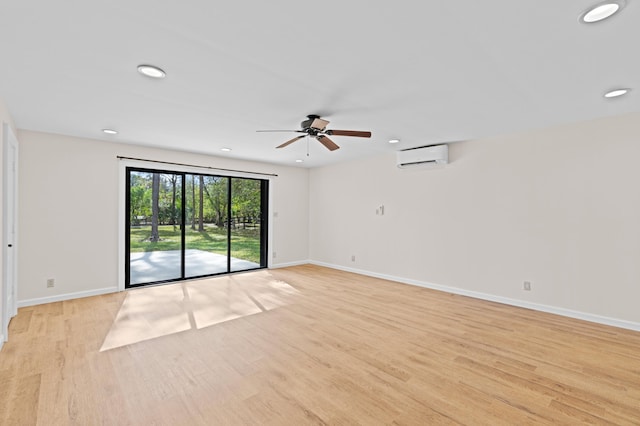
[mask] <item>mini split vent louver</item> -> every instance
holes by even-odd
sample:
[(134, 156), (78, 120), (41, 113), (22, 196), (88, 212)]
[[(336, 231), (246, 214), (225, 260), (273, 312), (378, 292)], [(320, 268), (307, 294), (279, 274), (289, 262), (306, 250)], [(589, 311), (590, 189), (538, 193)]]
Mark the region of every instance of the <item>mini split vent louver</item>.
[(445, 144), (415, 148), (399, 151), (397, 151), (397, 164), (398, 168), (410, 168), (414, 167), (438, 165), (448, 163), (448, 145)]

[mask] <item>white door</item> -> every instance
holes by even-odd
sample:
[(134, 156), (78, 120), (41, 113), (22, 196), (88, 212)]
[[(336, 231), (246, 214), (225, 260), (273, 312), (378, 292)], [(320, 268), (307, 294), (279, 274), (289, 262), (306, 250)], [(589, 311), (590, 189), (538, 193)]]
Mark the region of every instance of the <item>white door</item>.
[(17, 168), (18, 142), (9, 125), (3, 122), (3, 186), (3, 267), (4, 273), (2, 278), (3, 284), (2, 298), (3, 302), (2, 311), (2, 327), (0, 334), (8, 340), (8, 327), (10, 319), (17, 314), (17, 255), (16, 251), (17, 231)]

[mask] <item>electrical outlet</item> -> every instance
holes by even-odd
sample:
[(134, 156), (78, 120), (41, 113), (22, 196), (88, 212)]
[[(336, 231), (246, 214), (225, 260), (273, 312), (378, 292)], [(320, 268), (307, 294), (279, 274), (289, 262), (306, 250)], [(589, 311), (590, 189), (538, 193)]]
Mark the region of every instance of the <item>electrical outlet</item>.
[(354, 255), (351, 256), (351, 261), (354, 262), (356, 261), (356, 256)]
[(527, 281), (524, 281), (523, 285), (523, 289), (526, 291), (531, 291), (531, 282)]
[(276, 251), (273, 251), (273, 258), (276, 258), (277, 256), (277, 255)]
[(53, 288), (55, 285), (55, 279), (51, 278), (52, 279), (47, 279), (47, 288)]

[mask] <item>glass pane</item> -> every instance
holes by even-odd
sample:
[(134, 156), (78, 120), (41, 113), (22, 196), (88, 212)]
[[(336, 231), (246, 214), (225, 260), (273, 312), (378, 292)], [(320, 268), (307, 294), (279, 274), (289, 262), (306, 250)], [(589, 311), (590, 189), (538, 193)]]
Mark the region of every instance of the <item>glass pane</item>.
[(225, 225), (227, 216), (228, 196), (228, 178), (223, 177), (187, 174), (186, 179), (186, 210), (185, 273), (186, 278), (227, 272), (227, 231)]
[(231, 234), (231, 271), (237, 271), (260, 268), (261, 232), (261, 181), (252, 179), (232, 178), (231, 199), (232, 197), (230, 226)]
[(130, 245), (130, 285), (156, 282), (181, 278), (181, 219), (182, 181), (181, 176), (169, 173), (157, 173), (137, 171), (130, 171), (129, 203)]

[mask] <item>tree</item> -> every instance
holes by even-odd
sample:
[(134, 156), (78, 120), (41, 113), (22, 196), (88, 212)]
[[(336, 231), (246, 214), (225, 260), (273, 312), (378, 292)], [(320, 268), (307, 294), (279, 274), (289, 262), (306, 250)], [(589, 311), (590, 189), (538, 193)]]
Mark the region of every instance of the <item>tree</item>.
[(151, 213), (151, 174), (138, 172), (131, 172), (130, 195), (130, 220), (131, 224), (137, 224), (142, 217), (150, 217)]
[(192, 205), (192, 209), (191, 220), (192, 218), (191, 225), (191, 229), (194, 230), (196, 229), (195, 224), (196, 205), (195, 190), (195, 176), (191, 174), (191, 180), (192, 186), (191, 184), (192, 194), (192, 202), (191, 207)]
[(153, 173), (152, 182), (152, 216), (151, 235), (149, 239), (151, 242), (155, 242), (159, 241), (158, 223), (159, 215), (159, 193), (160, 175), (157, 173)]
[(251, 179), (233, 178), (232, 181), (232, 211), (234, 215), (249, 218), (256, 219), (260, 216), (261, 202), (261, 186), (260, 181)]
[(130, 219), (131, 223), (137, 223), (138, 216), (143, 215), (143, 210), (144, 208), (143, 203), (145, 192), (145, 188), (140, 186), (132, 186), (130, 190)]
[(228, 178), (220, 177), (208, 177), (207, 181), (205, 181), (204, 189), (212, 211), (213, 221), (218, 227), (224, 226), (224, 222), (227, 215), (228, 185)]
[(203, 220), (204, 212), (204, 201), (203, 197), (204, 183), (204, 177), (203, 175), (199, 175), (199, 214), (198, 231), (203, 233), (204, 229), (204, 224)]
[(171, 217), (171, 225), (173, 225), (175, 231), (176, 221), (177, 223), (176, 214), (177, 214), (176, 207), (176, 195), (178, 175), (172, 174), (173, 175), (169, 175), (169, 180), (172, 186), (172, 192), (171, 211), (170, 209)]

